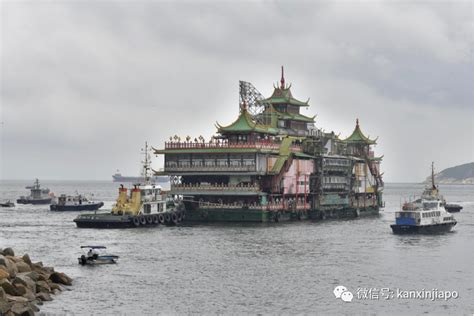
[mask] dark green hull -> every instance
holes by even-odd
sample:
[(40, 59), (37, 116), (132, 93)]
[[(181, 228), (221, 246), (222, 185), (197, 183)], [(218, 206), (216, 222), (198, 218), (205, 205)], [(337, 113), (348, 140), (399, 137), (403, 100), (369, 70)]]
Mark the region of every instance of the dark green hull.
[(186, 210), (186, 215), (185, 222), (258, 222), (262, 223), (267, 222), (276, 222), (283, 221), (312, 219), (314, 220), (330, 218), (352, 218), (369, 215), (375, 215), (379, 213), (379, 208), (369, 207), (371, 208), (360, 209), (358, 210), (350, 208), (337, 210), (312, 210), (308, 212), (289, 210), (272, 211), (256, 209), (230, 208), (204, 208), (200, 209)]

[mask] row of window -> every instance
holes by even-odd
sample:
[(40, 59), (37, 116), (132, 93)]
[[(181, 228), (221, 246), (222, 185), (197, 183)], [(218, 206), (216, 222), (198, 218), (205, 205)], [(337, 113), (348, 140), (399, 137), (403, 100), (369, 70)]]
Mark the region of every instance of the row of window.
[(350, 160), (344, 159), (338, 159), (324, 158), (323, 161), (323, 165), (327, 165), (344, 166), (350, 166), (351, 164)]
[(429, 217), (435, 217), (440, 216), (440, 211), (431, 211), (433, 212), (422, 213), (422, 217), (424, 218)]
[(348, 184), (350, 180), (346, 177), (325, 176), (324, 178), (323, 176), (323, 182), (326, 183), (344, 184)]
[(254, 166), (256, 165), (254, 160), (235, 161), (221, 160), (215, 161), (192, 161), (192, 163), (189, 161), (178, 161), (180, 162), (173, 161), (169, 161), (165, 163), (165, 167), (171, 168), (174, 167), (230, 167)]

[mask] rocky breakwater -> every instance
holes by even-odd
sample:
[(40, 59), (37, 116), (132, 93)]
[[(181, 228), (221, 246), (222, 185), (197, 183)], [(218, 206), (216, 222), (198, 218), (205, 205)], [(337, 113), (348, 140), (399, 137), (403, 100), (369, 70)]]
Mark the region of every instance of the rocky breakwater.
[(0, 315), (10, 316), (19, 315), (33, 315), (39, 311), (38, 305), (42, 305), (44, 301), (52, 301), (51, 294), (55, 294), (65, 289), (63, 286), (72, 285), (72, 279), (63, 273), (54, 271), (54, 267), (49, 267), (43, 266), (42, 262), (33, 263), (27, 254), (21, 256), (15, 256), (14, 251), (10, 248), (6, 248), (0, 251)]

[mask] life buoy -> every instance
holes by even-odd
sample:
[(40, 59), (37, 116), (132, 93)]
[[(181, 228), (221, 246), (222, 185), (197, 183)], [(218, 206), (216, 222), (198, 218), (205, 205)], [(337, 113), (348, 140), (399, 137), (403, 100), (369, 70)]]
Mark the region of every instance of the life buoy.
[(140, 221), (138, 217), (133, 217), (133, 221), (132, 219), (134, 226), (138, 227), (139, 225), (140, 227)]
[(145, 217), (146, 216), (139, 216), (140, 224), (142, 225), (146, 225), (147, 221)]

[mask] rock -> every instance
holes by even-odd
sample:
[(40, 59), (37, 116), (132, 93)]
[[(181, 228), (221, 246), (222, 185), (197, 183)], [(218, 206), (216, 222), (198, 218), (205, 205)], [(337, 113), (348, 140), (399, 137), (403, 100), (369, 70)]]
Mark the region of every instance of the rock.
[(1, 286), (0, 288), (0, 300), (6, 300), (6, 294), (3, 288)]
[(11, 276), (10, 275), (6, 270), (2, 269), (0, 269), (0, 279), (7, 279)]
[(24, 303), (28, 302), (28, 299), (21, 296), (15, 296), (6, 294), (7, 301), (17, 303)]
[(46, 273), (51, 274), (55, 272), (53, 267), (42, 267), (42, 270)]
[(50, 275), (50, 280), (51, 280), (56, 283), (59, 283), (65, 285), (72, 285), (72, 279), (69, 277), (64, 273), (59, 272), (55, 272)]
[(36, 297), (35, 293), (30, 290), (31, 289), (26, 288), (26, 293), (22, 296), (25, 297), (27, 299), (31, 302), (35, 301)]
[(44, 292), (48, 293), (52, 290), (51, 289), (49, 285), (46, 281), (37, 281), (36, 284), (36, 292)]
[(42, 262), (39, 262), (31, 264), (36, 267), (41, 268), (43, 267), (43, 263)]
[(49, 276), (51, 275), (47, 274), (46, 274), (42, 272), (37, 272), (38, 274), (38, 281), (45, 281), (49, 280)]
[(38, 277), (39, 277), (38, 273), (34, 271), (32, 271), (30, 272), (25, 274), (25, 276), (29, 277), (31, 279), (36, 282), (37, 280), (38, 282)]
[(34, 312), (29, 303), (15, 303), (11, 308), (11, 313), (12, 311), (15, 315), (28, 316), (33, 316), (34, 314)]
[(14, 284), (14, 286), (16, 290), (17, 295), (20, 296), (24, 296), (26, 294), (27, 290), (26, 286), (22, 284)]
[(23, 262), (22, 258), (21, 257), (13, 256), (6, 255), (5, 257), (7, 258), (13, 263)]
[(34, 293), (36, 293), (36, 284), (31, 278), (24, 274), (19, 274), (13, 279), (12, 283), (15, 284), (22, 284), (28, 288)]
[(15, 255), (13, 249), (9, 247), (4, 249), (3, 250), (3, 255), (6, 256), (13, 256)]
[(22, 294), (18, 294), (16, 287), (15, 287), (7, 280), (4, 281), (4, 282), (0, 284), (1, 288), (2, 287), (6, 294), (12, 295), (15, 296), (20, 295)]
[(57, 290), (62, 291), (62, 289), (60, 285), (56, 283), (51, 282), (50, 284), (49, 282), (49, 285), (52, 291), (53, 290)]
[(18, 271), (17, 270), (16, 265), (15, 265), (6, 257), (2, 255), (0, 255), (0, 266), (4, 266), (9, 274), (10, 274), (10, 277), (14, 277)]
[(24, 262), (30, 266), (32, 265), (32, 262), (28, 254), (24, 254), (22, 258)]
[(26, 272), (31, 272), (31, 270), (30, 266), (26, 263), (22, 261), (18, 262), (17, 261), (16, 265), (19, 273)]
[(32, 302), (28, 303), (30, 304), (30, 306), (34, 312), (39, 312), (40, 310), (36, 305), (36, 304)]
[(13, 304), (6, 301), (7, 300), (0, 299), (0, 315), (6, 315), (7, 311), (9, 311), (11, 307)]
[(38, 298), (42, 301), (52, 301), (52, 300), (51, 296), (47, 293), (43, 292), (40, 292), (36, 294), (36, 298)]

